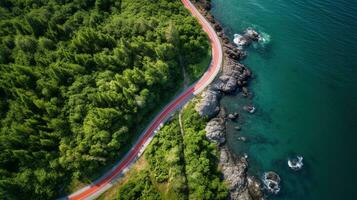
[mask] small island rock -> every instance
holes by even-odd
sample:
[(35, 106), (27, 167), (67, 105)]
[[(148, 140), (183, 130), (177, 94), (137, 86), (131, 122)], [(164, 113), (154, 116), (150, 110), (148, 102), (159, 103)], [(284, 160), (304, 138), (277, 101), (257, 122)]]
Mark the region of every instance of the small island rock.
[(276, 172), (270, 171), (264, 173), (263, 182), (266, 188), (270, 193), (277, 194), (280, 190), (280, 181), (281, 181), (280, 177)]

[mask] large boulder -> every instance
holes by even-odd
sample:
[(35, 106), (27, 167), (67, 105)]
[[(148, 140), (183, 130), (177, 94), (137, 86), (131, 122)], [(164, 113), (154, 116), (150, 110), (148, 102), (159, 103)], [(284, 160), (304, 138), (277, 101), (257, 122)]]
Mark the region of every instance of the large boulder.
[(211, 88), (209, 88), (202, 94), (202, 98), (200, 102), (200, 103), (197, 104), (196, 109), (198, 113), (202, 116), (207, 116), (208, 118), (212, 118), (216, 116), (219, 112), (220, 111), (219, 102), (221, 95), (222, 95), (220, 91), (215, 90)]
[(223, 71), (219, 78), (211, 84), (211, 88), (214, 90), (222, 91), (224, 93), (229, 94), (235, 92), (239, 85), (238, 86), (239, 81), (243, 81), (247, 80), (247, 77), (251, 75), (250, 71), (246, 70), (245, 66), (231, 59), (226, 59)]
[(225, 123), (224, 119), (220, 118), (214, 118), (208, 122), (205, 129), (206, 131), (206, 136), (210, 141), (215, 143), (219, 145), (224, 143), (225, 141)]
[(220, 76), (217, 82), (217, 86), (218, 85), (220, 90), (225, 93), (230, 93), (234, 92), (237, 88), (238, 87), (237, 80), (234, 76), (223, 75), (221, 76)]

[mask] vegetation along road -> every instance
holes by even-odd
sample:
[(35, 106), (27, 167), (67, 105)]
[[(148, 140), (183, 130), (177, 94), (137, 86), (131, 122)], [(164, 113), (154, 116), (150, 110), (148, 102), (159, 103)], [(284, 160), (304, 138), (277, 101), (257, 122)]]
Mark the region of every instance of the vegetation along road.
[(134, 163), (141, 155), (146, 147), (150, 142), (157, 131), (170, 116), (172, 113), (193, 97), (198, 94), (213, 80), (220, 70), (222, 63), (222, 50), (220, 41), (216, 33), (209, 23), (199, 12), (189, 0), (181, 0), (184, 5), (199, 22), (204, 30), (208, 35), (211, 43), (212, 51), (212, 60), (210, 66), (200, 80), (195, 83), (178, 96), (162, 110), (150, 124), (146, 130), (144, 131), (135, 144), (121, 161), (120, 161), (109, 171), (96, 181), (89, 185), (68, 196), (63, 198), (64, 199), (78, 200), (81, 199), (93, 199), (97, 197), (113, 185), (121, 176), (124, 173), (129, 169), (130, 165)]

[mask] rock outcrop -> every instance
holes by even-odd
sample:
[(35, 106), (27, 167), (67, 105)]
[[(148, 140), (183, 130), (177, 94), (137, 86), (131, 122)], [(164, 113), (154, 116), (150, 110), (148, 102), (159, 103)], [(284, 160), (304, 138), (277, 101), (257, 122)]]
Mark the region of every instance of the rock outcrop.
[(223, 46), (224, 53), (227, 54), (228, 57), (234, 60), (239, 60), (243, 59), (246, 55), (243, 51), (239, 50), (237, 47), (230, 43), (225, 43)]
[(227, 182), (229, 186), (230, 195), (230, 199), (243, 200), (263, 200), (263, 194), (259, 180), (253, 177), (249, 177), (247, 174), (248, 162), (246, 158), (244, 157), (237, 158), (236, 156), (232, 154), (226, 146), (222, 146), (220, 150), (221, 154), (220, 155), (220, 164), (224, 177)]
[[(231, 59), (226, 57), (222, 72), (220, 76), (210, 84), (209, 88), (203, 93), (202, 98), (196, 109), (202, 116), (207, 116), (211, 118), (215, 117), (219, 111), (219, 101), (223, 93), (226, 94), (230, 94), (234, 92), (239, 88), (243, 90), (244, 86), (247, 82), (249, 78), (252, 74), (250, 70), (243, 65)], [(247, 89), (244, 90), (248, 95)]]
[(241, 86), (245, 85), (252, 74), (250, 70), (245, 67), (245, 66), (234, 60), (227, 57), (226, 56), (224, 63), (223, 70), (221, 74), (217, 80), (213, 82), (212, 87), (227, 94), (229, 94), (236, 91), (237, 88), (242, 88)]
[[(230, 152), (228, 148), (225, 144), (226, 140), (226, 126), (226, 116), (224, 110), (220, 108), (220, 100), (222, 95), (227, 94), (232, 94), (238, 90), (243, 92), (243, 96), (249, 96), (249, 92), (246, 86), (249, 80), (252, 75), (251, 71), (242, 64), (238, 62), (246, 56), (245, 52), (240, 49), (235, 45), (230, 43), (229, 39), (225, 34), (222, 27), (208, 11), (211, 8), (209, 1), (205, 0), (194, 1), (194, 2), (201, 12), (208, 20), (216, 31), (222, 42), (224, 55), (224, 65), (220, 75), (210, 85), (202, 95), (202, 98), (195, 108), (201, 116), (207, 116), (210, 120), (205, 128), (206, 132), (206, 136), (210, 141), (215, 143), (219, 146), (220, 152), (220, 159), (219, 164), (221, 168), (224, 178), (228, 184), (228, 186), (230, 193), (230, 199), (239, 200), (262, 200), (263, 198), (262, 186), (259, 180), (253, 177), (248, 176), (247, 173), (248, 164), (247, 155), (238, 158)], [(247, 30), (244, 35), (244, 39), (249, 43), (258, 40), (259, 35), (254, 31)], [(227, 116), (232, 120), (237, 119), (240, 114), (236, 113)], [(242, 141), (246, 140), (243, 136)], [(235, 128), (240, 130), (240, 127)]]
[(223, 118), (219, 117), (218, 117), (210, 120), (207, 124), (205, 129), (206, 131), (206, 136), (210, 141), (215, 143), (219, 145), (223, 144), (226, 141), (225, 136), (225, 122)]
[(207, 116), (208, 118), (212, 118), (216, 116), (219, 113), (220, 109), (220, 103), (219, 101), (222, 95), (220, 91), (215, 89), (211, 86), (209, 86), (208, 89), (203, 92), (202, 97), (202, 98), (199, 104), (197, 104), (196, 109), (201, 116)]

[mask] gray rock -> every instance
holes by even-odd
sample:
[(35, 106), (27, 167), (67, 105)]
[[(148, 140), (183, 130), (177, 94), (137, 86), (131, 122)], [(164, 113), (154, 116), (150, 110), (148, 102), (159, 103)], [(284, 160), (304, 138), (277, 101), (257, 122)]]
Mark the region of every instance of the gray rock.
[(261, 182), (256, 177), (250, 176), (252, 177), (248, 177), (248, 186), (249, 194), (251, 194), (253, 200), (254, 199), (262, 199), (264, 195), (262, 189), (263, 188)]
[(235, 60), (239, 60), (244, 57), (245, 54), (243, 52), (236, 48), (232, 48), (231, 44), (225, 44), (224, 47), (224, 51), (227, 55), (230, 58)]
[(212, 118), (207, 124), (205, 129), (206, 131), (206, 136), (210, 141), (220, 145), (221, 143), (222, 145), (225, 141), (225, 123), (224, 119), (220, 118)]
[(202, 97), (203, 97), (201, 101), (196, 108), (201, 116), (207, 116), (211, 118), (215, 117), (219, 111), (219, 102), (222, 92), (228, 94), (235, 92), (239, 86), (247, 83), (246, 80), (251, 74), (249, 70), (247, 70), (245, 66), (231, 59), (226, 58), (224, 64), (225, 62), (224, 68), (221, 75), (216, 80), (211, 83), (209, 88), (203, 93)]
[[(228, 186), (230, 193), (230, 199), (237, 200), (262, 200), (263, 196), (260, 185), (259, 180), (254, 180), (258, 182), (253, 182), (253, 178), (250, 178), (247, 174), (248, 162), (246, 158), (244, 157), (237, 158), (236, 156), (232, 154), (226, 146), (222, 146), (220, 150), (221, 150), (220, 159), (220, 164), (223, 174), (224, 178), (228, 184)], [(258, 187), (255, 186), (260, 186)]]
[(242, 200), (253, 200), (252, 196), (250, 194), (248, 189), (247, 189), (245, 190), (244, 190), (236, 196), (232, 197), (231, 195), (231, 199)]
[(200, 103), (197, 104), (196, 109), (198, 113), (202, 116), (207, 116), (208, 118), (212, 118), (216, 116), (219, 112), (220, 108), (219, 107), (219, 100), (221, 96), (221, 94), (219, 91), (209, 88), (202, 94), (202, 98), (200, 102)]
[[(245, 158), (237, 158), (233, 155), (232, 155), (227, 147), (222, 147), (221, 150), (220, 159), (220, 163), (224, 177), (224, 179), (228, 182), (229, 186), (229, 189), (231, 193), (231, 197), (233, 197), (239, 195), (246, 188), (247, 184), (246, 175), (248, 164), (248, 163)], [(235, 199), (237, 198), (232, 198)]]
[(226, 58), (224, 63), (225, 63), (223, 71), (219, 78), (210, 85), (213, 90), (220, 91), (227, 94), (234, 93), (232, 92), (236, 91), (239, 86), (247, 83), (246, 81), (250, 75), (250, 71), (246, 69), (243, 65), (231, 59)]
[(230, 93), (234, 92), (237, 88), (237, 79), (233, 76), (223, 75), (221, 76), (220, 76), (218, 81), (219, 87), (220, 90), (225, 93)]

